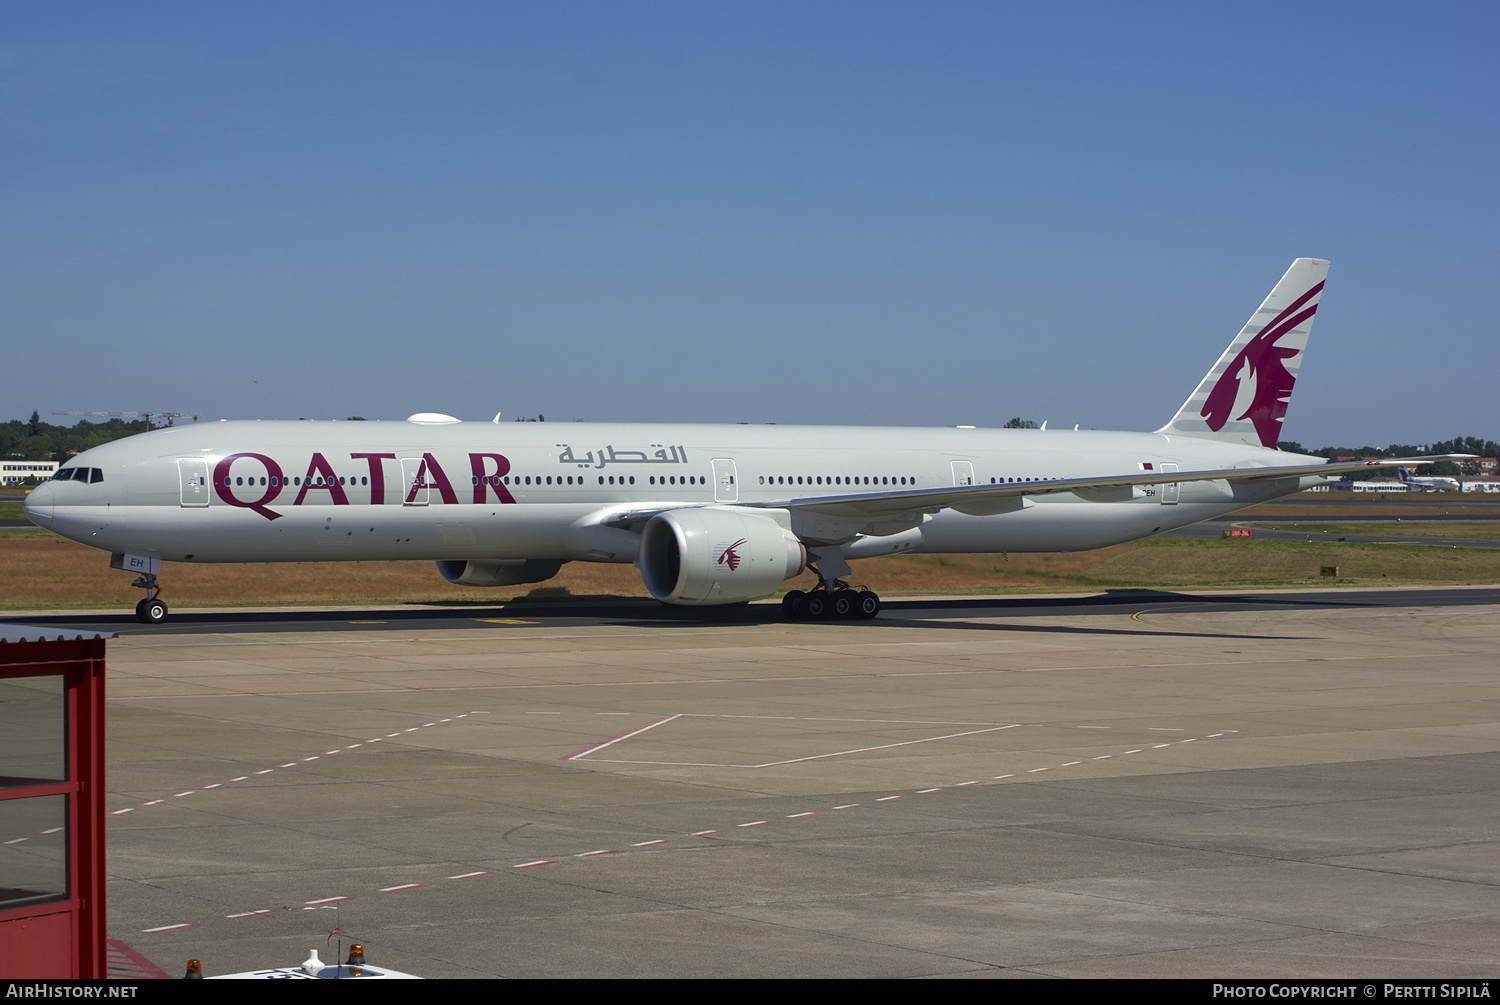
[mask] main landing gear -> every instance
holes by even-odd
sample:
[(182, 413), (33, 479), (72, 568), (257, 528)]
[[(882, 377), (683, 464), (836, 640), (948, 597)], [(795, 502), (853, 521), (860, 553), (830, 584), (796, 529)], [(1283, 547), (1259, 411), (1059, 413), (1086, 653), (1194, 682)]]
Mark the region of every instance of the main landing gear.
[(163, 622), (168, 614), (168, 608), (160, 598), (160, 590), (156, 574), (149, 573), (139, 577), (133, 581), (132, 586), (146, 589), (148, 595), (136, 605), (135, 613), (138, 620), (145, 624), (158, 624)]
[(788, 592), (783, 599), (783, 609), (789, 620), (870, 619), (879, 613), (881, 602), (877, 594), (867, 589), (854, 589), (842, 580), (834, 580), (828, 583), (821, 583), (812, 591), (793, 590)]

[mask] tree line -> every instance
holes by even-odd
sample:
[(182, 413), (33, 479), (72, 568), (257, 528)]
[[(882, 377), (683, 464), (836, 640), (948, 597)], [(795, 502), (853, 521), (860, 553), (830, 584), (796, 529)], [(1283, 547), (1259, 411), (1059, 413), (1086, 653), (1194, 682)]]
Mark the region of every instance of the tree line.
[(115, 418), (102, 422), (80, 421), (69, 427), (44, 422), (34, 410), (29, 420), (12, 420), (0, 426), (0, 457), (38, 461), (55, 460), (61, 462), (73, 454), (128, 436), (147, 431), (148, 425), (145, 419), (131, 421)]
[[(1469, 436), (1459, 436), (1447, 441), (1438, 441), (1427, 445), (1392, 444), (1384, 448), (1332, 446), (1309, 449), (1294, 441), (1280, 441), (1277, 447), (1284, 451), (1324, 457), (1331, 460), (1341, 457), (1398, 457), (1436, 454), (1465, 453), (1487, 458), (1500, 457), (1500, 442)], [(1461, 462), (1441, 461), (1421, 466), (1420, 473), (1452, 477), (1478, 473), (1476, 462)]]

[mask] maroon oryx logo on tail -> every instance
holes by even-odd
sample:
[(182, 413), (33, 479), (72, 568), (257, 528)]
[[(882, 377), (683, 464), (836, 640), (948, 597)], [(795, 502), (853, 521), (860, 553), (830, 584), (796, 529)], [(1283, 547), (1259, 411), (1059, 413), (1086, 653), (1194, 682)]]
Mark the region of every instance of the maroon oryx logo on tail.
[(1263, 446), (1273, 449), (1276, 445), (1295, 379), (1283, 362), (1296, 356), (1300, 350), (1275, 345), (1278, 339), (1314, 315), (1318, 305), (1303, 308), (1305, 304), (1320, 293), (1324, 285), (1320, 282), (1287, 307), (1260, 331), (1229, 364), (1207, 397), (1201, 412), (1211, 430), (1218, 432), (1228, 421), (1251, 420)]
[(731, 572), (735, 571), (743, 559), (736, 550), (747, 543), (747, 538), (741, 538), (725, 548), (716, 560), (716, 564), (722, 566), (727, 565)]

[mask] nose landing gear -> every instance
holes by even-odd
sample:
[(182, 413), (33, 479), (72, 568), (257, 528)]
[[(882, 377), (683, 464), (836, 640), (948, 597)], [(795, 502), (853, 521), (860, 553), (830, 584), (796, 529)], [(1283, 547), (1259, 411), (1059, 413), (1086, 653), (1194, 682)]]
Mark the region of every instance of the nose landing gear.
[(147, 573), (134, 580), (131, 586), (147, 589), (147, 596), (136, 605), (135, 611), (137, 619), (143, 624), (158, 624), (163, 622), (168, 614), (168, 608), (160, 598), (160, 588), (157, 582), (157, 576), (153, 573)]

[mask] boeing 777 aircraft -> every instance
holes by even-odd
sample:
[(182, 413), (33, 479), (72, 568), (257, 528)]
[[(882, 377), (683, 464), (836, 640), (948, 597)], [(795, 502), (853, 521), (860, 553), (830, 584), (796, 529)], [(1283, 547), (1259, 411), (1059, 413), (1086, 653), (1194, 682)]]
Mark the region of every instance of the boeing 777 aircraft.
[(669, 605), (723, 605), (768, 597), (808, 567), (818, 575), (814, 590), (789, 592), (783, 605), (791, 618), (874, 617), (879, 596), (848, 586), (849, 560), (896, 553), (1073, 551), (1104, 547), (1209, 519), (1310, 487), (1345, 471), (1433, 460), (1412, 458), (1336, 464), (1275, 449), (1330, 263), (1298, 258), (1167, 425), (1152, 433), (1051, 430), (678, 425), (476, 423), (427, 412), (397, 423), (223, 422), (160, 429), (79, 454), (26, 499), (28, 518), (68, 538), (112, 553), (112, 566), (139, 573), (139, 620), (156, 624), (168, 615), (160, 596), (161, 563), (435, 560), (446, 580), (468, 586), (511, 586), (548, 580), (568, 561), (635, 563), (650, 594)]
[(1398, 470), (1399, 481), (1410, 490), (1414, 488), (1425, 490), (1436, 490), (1454, 492), (1462, 491), (1462, 486), (1459, 480), (1444, 476), (1434, 476), (1420, 477), (1412, 476), (1405, 466), (1400, 466)]

